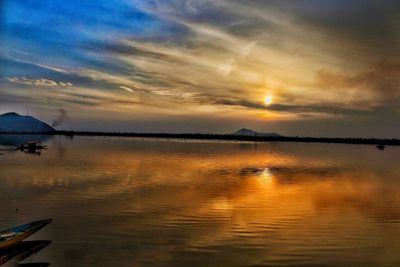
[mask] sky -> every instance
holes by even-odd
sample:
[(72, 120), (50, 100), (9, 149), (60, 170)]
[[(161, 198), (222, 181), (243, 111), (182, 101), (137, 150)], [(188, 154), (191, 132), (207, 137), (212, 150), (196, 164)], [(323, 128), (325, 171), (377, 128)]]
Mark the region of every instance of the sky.
[(293, 136), (370, 137), (400, 138), (400, 2), (395, 0), (144, 0), (1, 0), (0, 5), (0, 113), (13, 111), (34, 116), (49, 123), (61, 115), (66, 118), (58, 129), (110, 131), (193, 133), (230, 133), (242, 128)]

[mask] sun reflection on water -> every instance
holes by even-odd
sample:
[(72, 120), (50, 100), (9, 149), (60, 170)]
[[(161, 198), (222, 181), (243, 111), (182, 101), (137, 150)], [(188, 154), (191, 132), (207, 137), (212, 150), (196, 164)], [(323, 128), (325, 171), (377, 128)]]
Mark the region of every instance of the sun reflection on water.
[[(372, 256), (371, 242), (393, 256), (398, 249), (395, 241), (400, 239), (399, 232), (396, 227), (400, 221), (400, 196), (397, 191), (399, 170), (393, 158), (397, 158), (399, 152), (389, 150), (378, 157), (365, 146), (334, 146), (324, 145), (235, 143), (146, 141), (123, 139), (93, 139), (75, 138), (73, 143), (68, 143), (62, 158), (51, 148), (38, 159), (20, 153), (0, 158), (2, 169), (0, 176), (0, 212), (14, 216), (1, 218), (0, 223), (10, 225), (17, 215), (22, 218), (51, 217), (56, 221), (51, 239), (58, 241), (59, 251), (74, 251), (86, 246), (85, 257), (100, 266), (115, 264), (128, 267), (134, 257), (139, 266), (153, 265), (174, 266), (189, 265), (194, 260), (201, 266), (212, 264), (216, 266), (232, 265), (298, 263), (305, 265), (315, 262), (335, 266), (339, 258), (350, 264), (359, 264), (358, 259), (366, 258), (373, 263), (391, 263), (400, 261), (399, 257), (384, 259)], [(78, 258), (66, 259), (68, 253), (51, 255), (56, 266), (69, 261), (74, 266), (84, 266)], [(353, 257), (346, 252), (348, 247), (357, 248), (358, 257)], [(121, 253), (110, 251), (104, 244), (113, 244)], [(236, 259), (229, 256), (238, 252), (242, 256)], [(383, 231), (382, 224), (393, 226)], [(16, 205), (20, 208), (18, 214), (14, 213)], [(227, 259), (232, 259), (231, 264), (225, 264)]]

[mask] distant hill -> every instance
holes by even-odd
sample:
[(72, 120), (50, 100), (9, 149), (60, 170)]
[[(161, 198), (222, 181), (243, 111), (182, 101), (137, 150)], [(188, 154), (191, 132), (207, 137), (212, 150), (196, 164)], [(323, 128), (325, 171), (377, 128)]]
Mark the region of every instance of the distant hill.
[(0, 132), (32, 132), (30, 133), (37, 132), (37, 133), (44, 132), (51, 132), (56, 130), (49, 125), (33, 117), (29, 116), (22, 116), (14, 112), (11, 112), (0, 115)]
[(282, 137), (282, 136), (276, 133), (266, 133), (256, 132), (252, 130), (244, 128), (243, 128), (232, 134), (232, 135), (237, 136), (245, 136), (262, 137)]

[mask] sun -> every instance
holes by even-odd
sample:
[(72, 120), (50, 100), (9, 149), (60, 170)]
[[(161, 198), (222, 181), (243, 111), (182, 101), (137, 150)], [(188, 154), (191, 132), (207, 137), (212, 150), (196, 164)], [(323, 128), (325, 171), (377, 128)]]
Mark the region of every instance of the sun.
[(272, 104), (273, 100), (273, 99), (272, 95), (266, 95), (264, 99), (264, 103), (267, 105), (268, 105)]

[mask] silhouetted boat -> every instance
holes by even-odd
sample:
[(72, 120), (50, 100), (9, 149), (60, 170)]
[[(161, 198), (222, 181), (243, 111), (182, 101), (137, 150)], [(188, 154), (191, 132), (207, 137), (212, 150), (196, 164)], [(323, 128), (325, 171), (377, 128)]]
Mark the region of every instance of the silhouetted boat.
[(384, 150), (385, 148), (385, 146), (381, 144), (377, 145), (376, 148), (380, 150)]
[(0, 232), (0, 249), (3, 249), (12, 247), (41, 229), (47, 225), (53, 220), (51, 219), (47, 219), (45, 220), (41, 220), (27, 224), (12, 228), (5, 230)]
[(2, 265), (15, 258), (16, 262), (22, 261), (33, 255), (37, 253), (47, 246), (52, 243), (51, 241), (43, 240), (39, 241), (23, 241), (12, 247), (11, 248), (5, 249), (0, 250), (0, 265)]
[(36, 153), (41, 150), (43, 149), (47, 149), (47, 146), (43, 145), (42, 146), (40, 141), (30, 141), (15, 147), (15, 149), (27, 152), (28, 153)]

